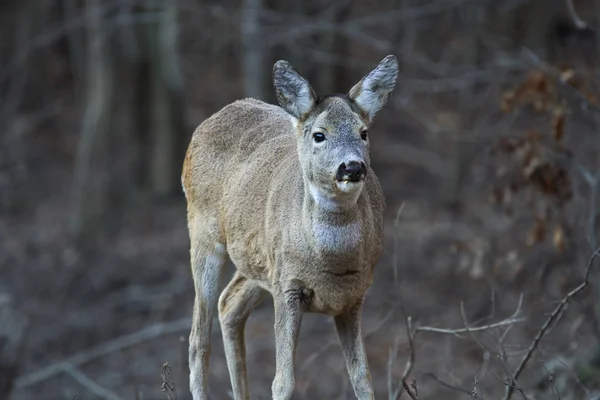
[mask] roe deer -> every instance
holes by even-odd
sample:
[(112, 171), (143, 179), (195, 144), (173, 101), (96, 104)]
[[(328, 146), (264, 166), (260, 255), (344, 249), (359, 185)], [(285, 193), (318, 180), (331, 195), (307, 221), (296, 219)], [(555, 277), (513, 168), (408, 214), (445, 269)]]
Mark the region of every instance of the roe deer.
[(273, 296), (275, 318), (276, 372), (272, 386), (273, 400), (291, 399), (294, 388), (294, 366), (295, 350), (303, 312), (323, 313), (333, 316), (352, 385), (357, 399), (374, 399), (374, 394), (361, 329), (361, 308), (366, 292), (372, 283), (374, 267), (382, 249), (384, 199), (379, 182), (370, 167), (368, 129), (376, 112), (385, 104), (394, 88), (399, 70), (396, 56), (389, 55), (346, 94), (317, 97), (308, 82), (285, 61), (276, 62), (273, 69), (273, 82), (280, 107), (249, 98), (231, 103), (203, 122), (194, 133), (183, 164), (182, 182), (187, 202), (187, 214), (191, 248), (191, 266), (196, 293), (189, 347), (190, 387), (194, 400), (206, 400), (212, 322), (222, 272), (227, 254), (237, 268), (235, 274), (218, 299), (218, 314), (222, 330), (226, 359), (235, 399), (249, 399), (245, 357), (244, 328), (246, 319), (267, 291)]

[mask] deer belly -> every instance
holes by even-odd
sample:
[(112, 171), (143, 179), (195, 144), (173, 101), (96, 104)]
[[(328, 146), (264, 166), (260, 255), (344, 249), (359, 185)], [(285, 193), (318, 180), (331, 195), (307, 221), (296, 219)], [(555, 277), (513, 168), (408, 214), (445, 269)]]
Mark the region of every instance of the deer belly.
[(310, 312), (322, 313), (330, 315), (337, 315), (354, 305), (363, 298), (372, 281), (371, 277), (367, 276), (366, 271), (356, 271), (350, 270), (343, 272), (337, 272), (333, 273), (329, 271), (323, 272), (323, 277), (319, 280), (311, 280), (308, 288), (312, 290), (313, 294), (308, 310)]

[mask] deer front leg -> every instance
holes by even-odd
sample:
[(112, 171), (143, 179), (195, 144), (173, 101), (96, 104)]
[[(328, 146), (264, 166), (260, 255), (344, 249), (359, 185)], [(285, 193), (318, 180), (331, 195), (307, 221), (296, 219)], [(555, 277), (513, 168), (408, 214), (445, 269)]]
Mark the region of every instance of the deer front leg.
[(361, 317), (362, 301), (345, 312), (335, 317), (335, 322), (336, 328), (340, 341), (350, 379), (357, 399), (362, 400), (370, 400), (374, 399), (374, 395), (367, 357), (362, 336), (361, 321)]
[(301, 282), (294, 280), (285, 289), (275, 292), (273, 296), (274, 300), (275, 324), (276, 357), (276, 372), (272, 387), (272, 392), (273, 400), (286, 400), (291, 399), (294, 389), (295, 383), (294, 370), (295, 352), (299, 330), (301, 325), (302, 313), (310, 302), (312, 295), (312, 291), (306, 288)]

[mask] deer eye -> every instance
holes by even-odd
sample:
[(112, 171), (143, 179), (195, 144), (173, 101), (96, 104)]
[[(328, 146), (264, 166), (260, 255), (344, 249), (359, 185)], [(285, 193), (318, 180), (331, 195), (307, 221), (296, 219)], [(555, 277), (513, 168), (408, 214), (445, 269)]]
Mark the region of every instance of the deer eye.
[(323, 142), (325, 140), (325, 136), (324, 133), (320, 132), (314, 132), (312, 136), (313, 136), (313, 140), (317, 143)]
[(368, 136), (368, 132), (367, 130), (363, 130), (362, 132), (361, 130), (360, 136), (362, 140), (366, 141)]

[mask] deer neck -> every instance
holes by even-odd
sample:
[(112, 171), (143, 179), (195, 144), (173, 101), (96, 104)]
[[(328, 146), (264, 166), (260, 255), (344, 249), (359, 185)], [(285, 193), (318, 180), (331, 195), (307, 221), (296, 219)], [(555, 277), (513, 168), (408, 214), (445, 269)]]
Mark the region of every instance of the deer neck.
[(362, 235), (362, 230), (358, 200), (360, 193), (346, 194), (342, 196), (331, 196), (318, 190), (305, 179), (305, 187), (303, 205), (303, 224), (308, 236), (313, 238), (316, 247), (323, 251), (334, 253), (347, 252), (358, 247)]

